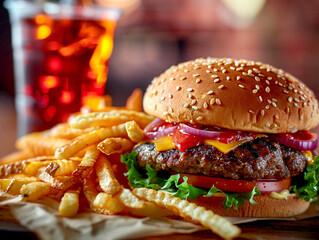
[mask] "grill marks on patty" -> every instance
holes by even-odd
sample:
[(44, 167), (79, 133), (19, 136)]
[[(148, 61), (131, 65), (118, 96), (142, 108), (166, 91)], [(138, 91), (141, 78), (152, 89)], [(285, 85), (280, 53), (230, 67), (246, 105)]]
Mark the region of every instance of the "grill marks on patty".
[(283, 179), (292, 176), (296, 176), (303, 172), (306, 165), (306, 157), (298, 150), (287, 147), (267, 138), (259, 138), (245, 143), (226, 154), (223, 153), (213, 146), (207, 145), (201, 145), (188, 149), (184, 152), (174, 149), (160, 152), (156, 152), (154, 144), (148, 143), (140, 145), (134, 148), (138, 152), (137, 158), (140, 166), (144, 167), (148, 164), (157, 171), (164, 170), (177, 172), (181, 173), (198, 174), (209, 176), (236, 179), (256, 180), (263, 179)]

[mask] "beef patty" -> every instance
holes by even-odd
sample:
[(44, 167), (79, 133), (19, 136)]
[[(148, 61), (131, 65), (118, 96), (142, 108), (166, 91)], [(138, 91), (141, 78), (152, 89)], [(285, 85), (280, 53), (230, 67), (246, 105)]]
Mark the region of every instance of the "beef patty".
[(197, 174), (215, 177), (220, 177), (234, 179), (259, 180), (260, 179), (284, 179), (291, 176), (296, 176), (303, 172), (306, 166), (306, 156), (300, 151), (280, 144), (268, 138), (258, 138), (251, 141), (244, 143), (233, 150), (225, 154), (213, 146), (204, 144), (194, 147), (188, 149), (184, 152), (174, 149), (160, 152), (156, 152), (154, 144), (148, 143), (142, 144), (133, 149), (138, 153), (137, 157), (139, 165), (144, 168), (148, 164), (157, 171), (163, 170), (176, 172), (180, 173)]

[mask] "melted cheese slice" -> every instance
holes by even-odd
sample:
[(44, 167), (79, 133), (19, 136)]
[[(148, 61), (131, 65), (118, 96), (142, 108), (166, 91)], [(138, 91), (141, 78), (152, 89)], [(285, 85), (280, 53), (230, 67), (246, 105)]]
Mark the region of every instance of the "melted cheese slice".
[(313, 156), (312, 152), (308, 150), (309, 151), (303, 151), (303, 154), (306, 156), (307, 160), (307, 164), (314, 164)]
[(289, 193), (289, 190), (283, 190), (283, 191), (279, 193), (273, 192), (269, 194), (270, 197), (276, 199), (286, 199), (290, 196), (295, 196), (295, 194), (293, 194)]
[(157, 152), (169, 150), (175, 148), (175, 145), (172, 137), (168, 136), (162, 136), (164, 137), (160, 137), (155, 140), (154, 139), (155, 148)]

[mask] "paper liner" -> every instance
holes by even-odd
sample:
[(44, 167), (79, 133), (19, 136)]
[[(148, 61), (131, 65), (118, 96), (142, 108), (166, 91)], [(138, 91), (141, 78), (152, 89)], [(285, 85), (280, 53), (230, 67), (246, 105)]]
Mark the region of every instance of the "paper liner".
[[(95, 240), (104, 239), (134, 239), (146, 237), (164, 235), (176, 233), (192, 233), (206, 228), (191, 223), (179, 220), (174, 220), (166, 218), (137, 218), (125, 216), (110, 216), (91, 213), (81, 213), (73, 218), (64, 218), (59, 216), (58, 207), (59, 203), (52, 199), (46, 197), (38, 201), (37, 203), (23, 202), (20, 197), (14, 197), (0, 202), (0, 217), (3, 216), (4, 209), (10, 209), (11, 213), (20, 225), (11, 225), (4, 222), (0, 222), (0, 229), (7, 229), (15, 231), (21, 231), (26, 230), (34, 232), (41, 239), (49, 240), (72, 239), (82, 240), (91, 239)], [(319, 203), (313, 203), (308, 210), (304, 213), (295, 217), (285, 218), (254, 218), (232, 217), (227, 217), (232, 223), (237, 224), (245, 223), (262, 220), (295, 220), (309, 218), (319, 216)], [(21, 228), (22, 225), (26, 229)]]

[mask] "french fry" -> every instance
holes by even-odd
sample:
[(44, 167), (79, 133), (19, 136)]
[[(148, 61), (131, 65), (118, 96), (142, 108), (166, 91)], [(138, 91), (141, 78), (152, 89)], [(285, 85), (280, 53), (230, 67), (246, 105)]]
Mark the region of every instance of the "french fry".
[(55, 177), (51, 176), (48, 172), (42, 171), (44, 172), (39, 173), (37, 177), (46, 183), (48, 183), (53, 189), (61, 191), (64, 191), (70, 187), (74, 184), (74, 177), (72, 176), (57, 176)]
[(112, 196), (113, 196), (120, 191), (121, 187), (121, 186), (115, 177), (110, 164), (106, 157), (102, 156), (98, 159), (98, 160), (95, 167), (97, 177), (98, 177), (100, 188), (106, 193)]
[(126, 107), (128, 110), (132, 110), (141, 112), (142, 110), (142, 100), (143, 94), (142, 90), (137, 88), (138, 89), (134, 89), (134, 90), (130, 96), (128, 98), (126, 103)]
[(128, 121), (130, 122), (126, 122), (125, 125), (128, 137), (130, 138), (130, 140), (136, 143), (141, 142), (144, 138), (144, 133), (143, 131), (135, 121)]
[(97, 145), (97, 148), (106, 155), (109, 155), (117, 153), (121, 153), (130, 151), (133, 147), (134, 146), (132, 142), (130, 140), (123, 138), (107, 138), (101, 142)]
[(20, 194), (20, 190), (23, 185), (26, 184), (37, 181), (38, 179), (34, 177), (25, 177), (27, 176), (23, 177), (25, 178), (19, 177), (8, 179), (0, 179), (0, 188), (5, 192), (13, 195), (17, 195)]
[(147, 126), (151, 122), (154, 120), (154, 117), (141, 112), (134, 111), (128, 110), (113, 110), (115, 111), (101, 112), (95, 112), (79, 115), (72, 119), (70, 123), (73, 128), (80, 128), (80, 129), (97, 126), (104, 127), (109, 127), (114, 125), (123, 123), (134, 120), (143, 128)]
[(193, 203), (189, 203), (188, 201), (175, 197), (168, 193), (161, 191), (157, 191), (152, 189), (142, 188), (137, 188), (133, 190), (134, 194), (143, 199), (155, 203), (160, 206), (165, 208), (184, 218), (190, 218), (200, 223), (204, 226), (208, 227), (214, 232), (220, 236), (226, 239), (231, 239), (236, 237), (240, 235), (241, 229), (231, 223), (226, 219), (218, 215), (213, 213), (213, 212), (202, 207), (200, 207)]
[(0, 165), (2, 165), (16, 162), (23, 161), (27, 159), (32, 157), (30, 153), (25, 151), (20, 151), (8, 155), (0, 159)]
[(91, 210), (97, 213), (108, 215), (113, 215), (114, 213), (109, 210), (101, 208), (98, 208), (94, 206), (94, 202), (98, 194), (98, 192), (95, 186), (94, 175), (92, 171), (84, 180), (83, 183), (83, 191), (85, 196), (88, 201)]
[(41, 156), (48, 156), (53, 155), (55, 154), (55, 150), (59, 147), (66, 144), (69, 141), (66, 139), (58, 138), (42, 136), (40, 133), (34, 133), (27, 135), (17, 140), (16, 145), (17, 149), (23, 151), (28, 151), (32, 157)]
[(98, 127), (95, 127), (83, 129), (77, 129), (71, 128), (70, 124), (66, 123), (61, 123), (46, 131), (41, 133), (42, 136), (50, 137), (67, 139), (70, 140), (89, 132), (93, 131), (98, 129)]
[(79, 191), (73, 190), (69, 190), (63, 194), (65, 195), (63, 196), (59, 205), (59, 210), (60, 214), (64, 217), (71, 217), (75, 216), (78, 212), (79, 208)]
[(102, 192), (96, 196), (96, 197), (93, 202), (93, 206), (98, 209), (105, 209), (115, 214), (118, 213), (122, 212), (125, 208), (125, 206), (116, 198), (114, 198), (110, 195), (106, 193)]
[(45, 172), (49, 173), (52, 176), (57, 176), (68, 175), (72, 173), (78, 166), (80, 162), (76, 161), (72, 161), (63, 159), (64, 160), (55, 160), (50, 162), (46, 167)]
[(35, 201), (44, 196), (50, 192), (50, 184), (43, 182), (33, 182), (26, 184), (21, 187), (20, 194), (24, 195), (25, 198), (30, 201)]
[(87, 177), (87, 176), (93, 168), (94, 165), (100, 155), (100, 151), (97, 149), (95, 145), (91, 145), (87, 150), (85, 155), (83, 159), (77, 167), (72, 173), (72, 174), (75, 178), (75, 181), (82, 181), (80, 180)]
[(144, 208), (145, 206), (145, 202), (137, 197), (128, 189), (122, 188), (122, 192), (121, 190), (116, 196), (126, 207), (133, 208)]
[(135, 216), (148, 217), (156, 217), (154, 218), (163, 217), (172, 217), (173, 215), (171, 212), (166, 209), (160, 207), (154, 203), (145, 201), (144, 203), (145, 207), (141, 208), (128, 208), (128, 210), (131, 214)]
[(60, 147), (56, 150), (55, 155), (57, 159), (67, 159), (81, 150), (93, 144), (101, 141), (109, 137), (126, 137), (127, 135), (125, 127), (125, 124), (121, 124), (108, 128), (102, 128), (88, 133), (83, 135), (76, 138), (72, 141)]

